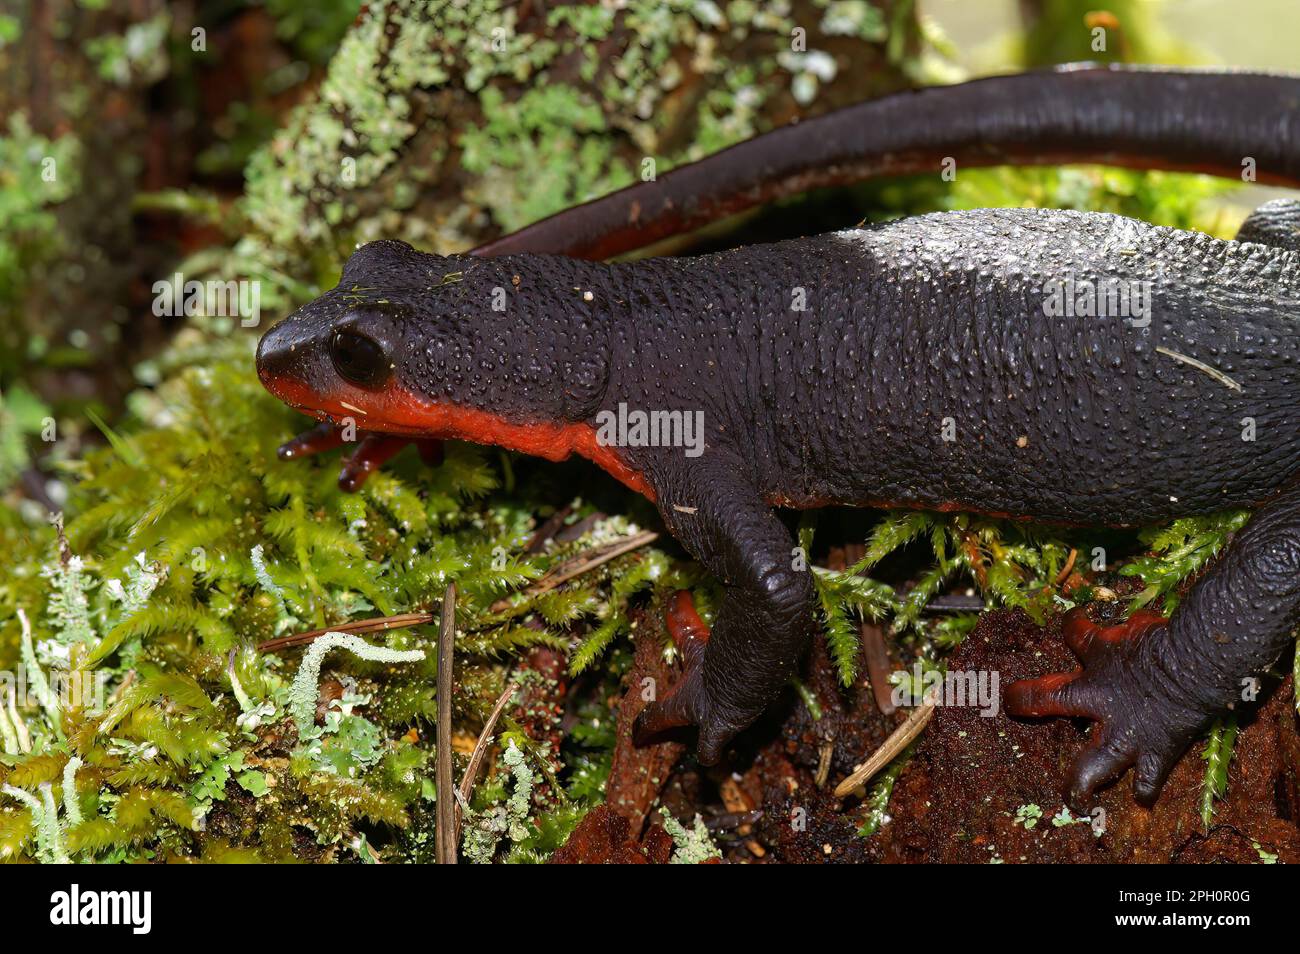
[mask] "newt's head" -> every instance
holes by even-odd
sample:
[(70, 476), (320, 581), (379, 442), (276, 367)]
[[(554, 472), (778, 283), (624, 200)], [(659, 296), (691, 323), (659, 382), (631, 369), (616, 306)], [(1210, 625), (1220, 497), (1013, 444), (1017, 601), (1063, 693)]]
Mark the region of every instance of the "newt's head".
[(524, 256), (490, 259), (424, 254), (399, 241), (380, 241), (361, 246), (346, 263), (339, 285), (267, 331), (257, 351), (257, 373), (268, 390), (290, 405), (320, 419), (339, 424), (350, 418), (358, 429), (424, 437), (451, 437), (512, 446), (499, 429), (566, 425), (589, 417), (603, 393), (606, 379), (606, 326), (595, 314), (594, 296), (584, 296), (577, 272), (599, 267), (553, 257)]

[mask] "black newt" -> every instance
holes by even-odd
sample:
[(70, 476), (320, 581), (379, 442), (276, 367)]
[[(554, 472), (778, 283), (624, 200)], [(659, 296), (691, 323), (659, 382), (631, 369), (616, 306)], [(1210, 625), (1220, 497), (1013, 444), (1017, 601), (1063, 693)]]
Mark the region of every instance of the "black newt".
[[(1077, 803), (1136, 763), (1135, 794), (1150, 803), (1183, 749), (1277, 660), (1300, 616), (1300, 244), (1295, 203), (1272, 203), (1253, 215), (1233, 242), (1111, 215), (1034, 209), (947, 213), (717, 254), (610, 264), (515, 250), (568, 235), (564, 219), (589, 226), (570, 253), (620, 251), (639, 242), (626, 228), (628, 197), (619, 192), (467, 255), (434, 256), (390, 240), (358, 248), (336, 287), (267, 332), (258, 347), (258, 374), (276, 396), (330, 424), (350, 419), (375, 436), (356, 455), (349, 483), (408, 439), (462, 438), (556, 459), (579, 452), (656, 503), (665, 525), (726, 587), (711, 634), (686, 599), (675, 600), (669, 624), (688, 661), (683, 679), (638, 720), (639, 740), (675, 726), (698, 725), (700, 759), (711, 763), (788, 681), (814, 630), (812, 582), (774, 508), (847, 504), (959, 509), (1075, 524), (1136, 525), (1240, 505), (1258, 509), (1169, 620), (1146, 613), (1103, 627), (1076, 611), (1065, 627), (1082, 669), (1011, 685), (1006, 700), (1016, 714), (1086, 716), (1100, 721), (1093, 746), (1073, 769), (1071, 797)], [(1087, 69), (1008, 77), (893, 97), (826, 116), (816, 137), (813, 121), (742, 145), (702, 180), (708, 192), (694, 207), (635, 201), (653, 236), (826, 177), (806, 165), (825, 157), (808, 144), (899, 102), (922, 103), (956, 128), (951, 141), (924, 116), (904, 110), (839, 165), (845, 179), (898, 167), (872, 163), (865, 153), (1055, 161), (1085, 157), (1238, 174), (1249, 156), (1265, 180), (1300, 184), (1300, 79), (1274, 76)], [(613, 416), (634, 411), (703, 423), (699, 446), (656, 446), (601, 430)], [(325, 431), (285, 446), (291, 456), (338, 442)], [(1080, 288), (1092, 288), (1100, 309), (1065, 306)], [(780, 170), (741, 168), (753, 156), (778, 156)], [(1091, 99), (1099, 82), (1114, 96), (1101, 108)], [(688, 167), (660, 178), (667, 183), (693, 181)], [(784, 184), (754, 191), (767, 174)]]

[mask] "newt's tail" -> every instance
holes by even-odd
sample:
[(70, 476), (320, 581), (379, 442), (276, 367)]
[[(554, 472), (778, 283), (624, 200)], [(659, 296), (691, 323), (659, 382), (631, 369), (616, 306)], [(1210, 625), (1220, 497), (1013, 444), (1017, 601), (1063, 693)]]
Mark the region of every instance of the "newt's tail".
[(475, 249), (477, 256), (541, 251), (591, 259), (612, 257), (691, 230), (743, 210), (815, 188), (842, 185), (875, 177), (936, 171), (948, 156), (960, 167), (1091, 162), (1134, 168), (1153, 168), (1239, 177), (1247, 170), (1261, 183), (1300, 187), (1300, 75), (1079, 64), (898, 93), (777, 129), (662, 175), (557, 214)]

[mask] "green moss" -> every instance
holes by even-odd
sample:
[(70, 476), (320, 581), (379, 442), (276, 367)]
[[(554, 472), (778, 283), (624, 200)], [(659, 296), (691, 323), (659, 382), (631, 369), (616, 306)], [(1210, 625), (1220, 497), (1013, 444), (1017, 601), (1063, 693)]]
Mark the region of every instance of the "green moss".
[(1201, 819), (1207, 830), (1213, 825), (1216, 802), (1225, 796), (1228, 783), (1228, 768), (1232, 758), (1238, 729), (1236, 715), (1230, 715), (1216, 721), (1211, 729), (1201, 757), (1206, 762), (1199, 805)]
[(14, 385), (6, 392), (0, 391), (0, 487), (10, 486), (29, 462), (27, 442), (41, 434), (52, 420), (50, 409), (26, 388), (20, 385)]
[(265, 7), (275, 19), (277, 35), (291, 44), (295, 50), (312, 63), (325, 63), (336, 49), (340, 38), (355, 19), (361, 5), (360, 0), (320, 0), (306, 5), (295, 0), (266, 0)]

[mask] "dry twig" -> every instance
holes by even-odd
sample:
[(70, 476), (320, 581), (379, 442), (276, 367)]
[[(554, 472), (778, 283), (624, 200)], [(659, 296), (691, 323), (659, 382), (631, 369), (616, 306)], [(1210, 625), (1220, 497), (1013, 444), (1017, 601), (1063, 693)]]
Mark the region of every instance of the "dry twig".
[(933, 715), (935, 708), (933, 703), (924, 703), (912, 711), (906, 721), (899, 726), (873, 754), (849, 776), (844, 779), (834, 790), (835, 797), (844, 797), (868, 781), (908, 746), (920, 733), (928, 723)]
[(457, 864), (457, 804), (454, 792), (451, 734), (453, 669), (455, 636), (455, 608), (456, 588), (454, 583), (449, 583), (444, 594), (438, 649), (436, 693), (437, 697), (436, 832), (435, 847), (438, 864)]

